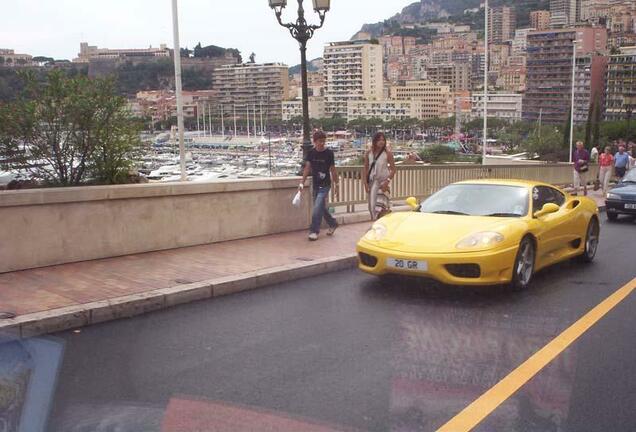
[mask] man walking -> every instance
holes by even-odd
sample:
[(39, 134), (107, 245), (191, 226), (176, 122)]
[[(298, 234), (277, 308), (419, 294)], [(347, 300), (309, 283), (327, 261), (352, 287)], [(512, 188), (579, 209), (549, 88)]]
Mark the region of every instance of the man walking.
[(578, 194), (579, 188), (583, 185), (584, 195), (587, 195), (587, 173), (589, 169), (590, 156), (589, 152), (585, 149), (582, 141), (577, 141), (576, 145), (576, 149), (573, 154), (574, 168), (574, 195)]
[(614, 169), (616, 177), (620, 180), (623, 178), (626, 172), (629, 168), (629, 155), (625, 151), (625, 147), (622, 143), (619, 147), (619, 151), (615, 154), (614, 159)]
[(335, 167), (335, 156), (332, 150), (325, 147), (326, 139), (326, 134), (322, 131), (316, 131), (313, 135), (314, 148), (310, 150), (307, 156), (303, 173), (302, 181), (299, 186), (299, 190), (303, 190), (307, 178), (311, 173), (312, 177), (312, 185), (313, 203), (312, 218), (309, 236), (309, 240), (314, 241), (318, 239), (322, 219), (324, 218), (329, 227), (327, 235), (333, 235), (338, 225), (335, 219), (329, 212), (327, 206), (327, 199), (333, 184), (335, 196), (338, 196), (338, 176)]

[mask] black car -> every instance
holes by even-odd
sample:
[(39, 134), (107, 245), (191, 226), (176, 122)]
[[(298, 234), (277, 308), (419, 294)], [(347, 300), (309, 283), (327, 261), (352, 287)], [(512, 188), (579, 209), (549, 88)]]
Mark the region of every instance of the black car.
[(636, 215), (636, 167), (627, 172), (623, 179), (613, 188), (608, 193), (606, 197), (606, 212), (608, 220), (612, 221), (616, 220), (619, 214), (625, 214)]

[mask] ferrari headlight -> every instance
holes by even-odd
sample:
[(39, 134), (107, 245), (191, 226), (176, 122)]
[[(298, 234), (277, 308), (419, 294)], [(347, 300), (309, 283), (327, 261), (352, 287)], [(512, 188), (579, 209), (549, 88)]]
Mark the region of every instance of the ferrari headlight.
[(621, 200), (621, 196), (617, 194), (609, 192), (606, 197), (607, 197), (607, 199)]
[(376, 222), (371, 228), (365, 235), (364, 237), (366, 240), (377, 241), (381, 240), (385, 237), (387, 233), (387, 229), (385, 225), (380, 222)]
[(456, 244), (456, 248), (461, 249), (481, 248), (486, 247), (490, 247), (496, 245), (504, 240), (504, 236), (497, 232), (479, 232), (471, 235), (463, 239)]

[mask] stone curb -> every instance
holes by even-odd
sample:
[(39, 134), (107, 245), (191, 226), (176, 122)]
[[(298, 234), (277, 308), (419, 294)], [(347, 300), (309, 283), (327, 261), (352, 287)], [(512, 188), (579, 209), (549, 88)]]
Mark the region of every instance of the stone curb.
[(23, 315), (12, 319), (0, 320), (0, 336), (12, 338), (24, 338), (73, 329), (123, 318), (128, 318), (179, 305), (254, 289), (279, 283), (297, 280), (318, 275), (352, 268), (357, 265), (356, 253), (319, 259), (313, 261), (290, 264), (183, 285), (160, 289), (106, 300)]

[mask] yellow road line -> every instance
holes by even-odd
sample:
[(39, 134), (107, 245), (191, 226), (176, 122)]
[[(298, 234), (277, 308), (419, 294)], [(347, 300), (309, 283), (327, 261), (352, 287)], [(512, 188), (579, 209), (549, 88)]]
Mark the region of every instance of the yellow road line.
[(440, 428), (437, 432), (467, 432), (471, 430), (555, 358), (584, 333), (636, 289), (636, 278), (609, 296), (532, 356), (513, 371)]

